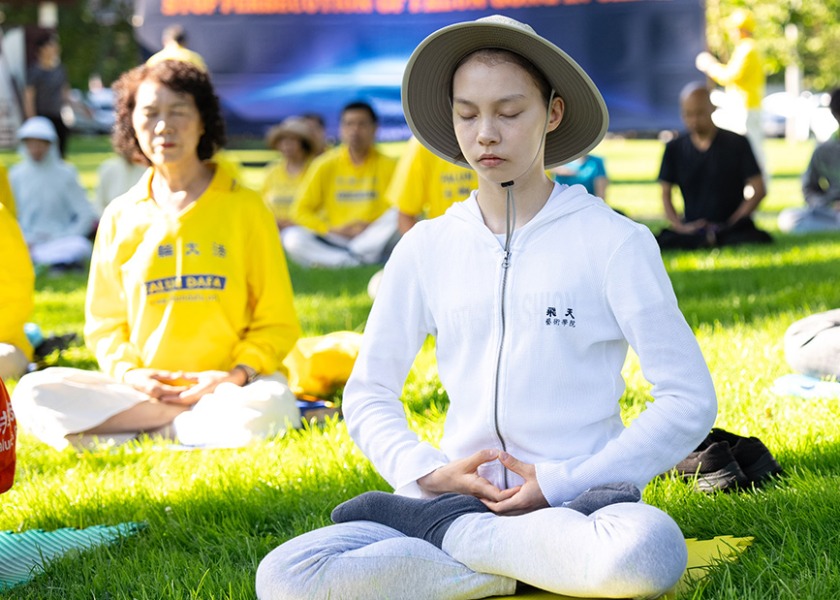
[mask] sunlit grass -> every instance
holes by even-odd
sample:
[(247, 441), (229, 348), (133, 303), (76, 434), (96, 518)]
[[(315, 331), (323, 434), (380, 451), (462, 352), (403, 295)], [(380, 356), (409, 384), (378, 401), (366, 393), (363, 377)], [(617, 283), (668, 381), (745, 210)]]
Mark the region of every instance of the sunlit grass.
[[(261, 558), (280, 542), (327, 523), (332, 506), (367, 489), (390, 489), (348, 437), (344, 423), (336, 420), (234, 450), (183, 452), (166, 449), (150, 439), (131, 445), (82, 453), (54, 451), (25, 433), (20, 436), (16, 486), (1, 497), (0, 530), (50, 529), (137, 521), (147, 524), (142, 532), (111, 546), (65, 557), (32, 582), (2, 597), (36, 600), (56, 598), (231, 599), (253, 598), (254, 572)], [(717, 535), (755, 536), (755, 543), (736, 563), (723, 565), (685, 598), (711, 600), (832, 599), (840, 588), (836, 546), (840, 528), (840, 406), (836, 401), (779, 397), (770, 392), (774, 379), (789, 372), (783, 356), (782, 337), (789, 323), (811, 312), (840, 306), (840, 287), (836, 283), (840, 239), (833, 235), (779, 236), (775, 245), (695, 252), (668, 252), (663, 257), (681, 307), (702, 348), (715, 382), (720, 408), (717, 425), (735, 433), (759, 436), (784, 466), (785, 477), (759, 491), (707, 496), (694, 491), (690, 484), (666, 476), (646, 489), (645, 500), (673, 514), (687, 537), (706, 538)], [(305, 335), (363, 328), (371, 302), (365, 289), (375, 267), (339, 271), (305, 270), (292, 266), (295, 302)], [(615, 178), (634, 182), (612, 184), (610, 202), (618, 206), (644, 206), (651, 216), (657, 215), (658, 189), (654, 182), (661, 146), (660, 142), (611, 140), (604, 150)], [(437, 377), (433, 342), (429, 339), (418, 357), (403, 389), (408, 418), (423, 440), (438, 440), (448, 399)], [(47, 331), (82, 333), (85, 276), (39, 276), (34, 319)], [(623, 370), (628, 387), (622, 402), (624, 418), (630, 422), (650, 401), (649, 387), (632, 352)], [(59, 364), (94, 369), (94, 360), (87, 348), (76, 346), (63, 353)], [(797, 180), (787, 174), (771, 182), (771, 192)], [(798, 205), (801, 197), (792, 193), (778, 207)], [(792, 159), (798, 169), (807, 147)], [(83, 160), (88, 172), (95, 161)]]

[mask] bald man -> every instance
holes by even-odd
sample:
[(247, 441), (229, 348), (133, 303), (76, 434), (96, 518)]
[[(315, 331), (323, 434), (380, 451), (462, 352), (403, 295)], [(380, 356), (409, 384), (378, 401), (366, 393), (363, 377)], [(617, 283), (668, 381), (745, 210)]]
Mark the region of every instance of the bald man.
[[(680, 96), (681, 116), (687, 131), (666, 144), (659, 175), (664, 213), (670, 225), (656, 237), (662, 249), (678, 248), (687, 249), (749, 243), (768, 243), (773, 240), (767, 233), (758, 229), (751, 217), (766, 193), (761, 171), (746, 137), (715, 127), (711, 116), (714, 109), (707, 88), (700, 83), (687, 86)], [(674, 186), (679, 186), (684, 202), (684, 210), (681, 215), (675, 207), (672, 196)]]

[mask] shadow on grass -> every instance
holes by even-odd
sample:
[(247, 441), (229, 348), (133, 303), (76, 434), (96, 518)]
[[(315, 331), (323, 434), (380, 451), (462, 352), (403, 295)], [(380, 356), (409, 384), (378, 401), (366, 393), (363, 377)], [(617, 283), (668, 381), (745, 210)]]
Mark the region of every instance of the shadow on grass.
[[(798, 237), (779, 235), (775, 244), (764, 246), (750, 246), (690, 252), (667, 252), (663, 254), (675, 292), (685, 317), (694, 328), (700, 325), (747, 323), (784, 312), (795, 311), (823, 306), (828, 308), (840, 305), (840, 287), (836, 286), (837, 256), (840, 243), (836, 235), (817, 235)], [(692, 264), (694, 260), (706, 263), (702, 267)]]

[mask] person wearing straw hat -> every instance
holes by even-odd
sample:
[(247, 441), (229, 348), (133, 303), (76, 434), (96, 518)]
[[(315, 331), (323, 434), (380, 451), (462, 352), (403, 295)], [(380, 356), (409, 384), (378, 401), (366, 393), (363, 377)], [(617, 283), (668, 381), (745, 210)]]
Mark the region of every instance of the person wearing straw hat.
[(291, 218), (291, 207), (295, 194), (315, 156), (316, 141), (311, 128), (302, 117), (290, 117), (269, 129), (266, 135), (266, 145), (280, 154), (280, 158), (270, 165), (263, 184), (262, 193), (264, 199), (274, 214), (278, 227), (281, 231), (294, 224)]
[[(414, 135), (436, 155), (476, 170), (478, 189), (438, 218), (418, 223), (402, 237), (389, 260), (365, 330), (361, 350), (342, 399), (349, 433), (396, 493), (368, 492), (339, 505), (332, 513), (333, 525), (296, 537), (268, 553), (256, 572), (258, 598), (478, 598), (515, 593), (518, 582), (556, 593), (588, 597), (654, 597), (677, 583), (686, 566), (686, 545), (678, 525), (660, 509), (639, 502), (641, 488), (687, 455), (704, 439), (716, 417), (716, 399), (711, 378), (694, 335), (682, 316), (651, 231), (616, 213), (581, 186), (552, 183), (544, 171), (588, 153), (603, 137), (609, 120), (603, 98), (587, 74), (563, 51), (524, 24), (500, 15), (448, 26), (426, 37), (410, 57), (403, 79), (403, 108)], [(427, 336), (434, 334), (439, 375), (450, 401), (439, 447), (423, 441), (410, 429), (400, 397), (406, 376)], [(637, 353), (656, 400), (625, 427), (618, 402), (624, 390), (621, 371), (629, 344)]]

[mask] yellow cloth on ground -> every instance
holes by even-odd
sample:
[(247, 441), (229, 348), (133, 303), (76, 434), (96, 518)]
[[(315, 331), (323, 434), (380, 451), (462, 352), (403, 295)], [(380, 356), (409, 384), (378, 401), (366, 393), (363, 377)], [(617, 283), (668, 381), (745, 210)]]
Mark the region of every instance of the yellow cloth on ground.
[(324, 335), (299, 339), (284, 361), (284, 365), (288, 368), (290, 389), (296, 395), (328, 396), (344, 385), (349, 377), (359, 351), (362, 335), (358, 333), (347, 331), (340, 331)]
[[(694, 538), (686, 539), (688, 551), (688, 564), (685, 572), (675, 588), (662, 598), (671, 599), (679, 592), (683, 592), (705, 576), (708, 572), (717, 562), (734, 561), (753, 541), (752, 537), (740, 537), (726, 536), (717, 536), (710, 540), (698, 540)], [(498, 598), (515, 598), (519, 600), (575, 600), (574, 597), (556, 594), (540, 590), (529, 590), (510, 596), (502, 596)]]

